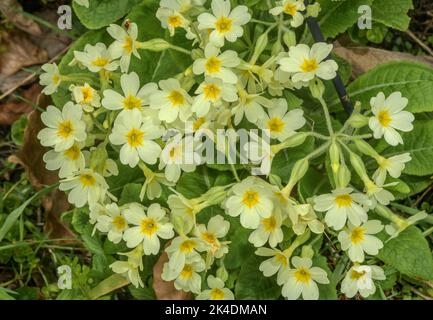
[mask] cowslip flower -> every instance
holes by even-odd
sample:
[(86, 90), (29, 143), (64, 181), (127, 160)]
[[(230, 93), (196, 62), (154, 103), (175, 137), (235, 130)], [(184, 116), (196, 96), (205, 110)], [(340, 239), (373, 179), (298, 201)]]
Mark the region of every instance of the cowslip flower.
[(159, 204), (151, 204), (145, 213), (144, 208), (140, 205), (136, 203), (131, 203), (124, 211), (124, 215), (127, 221), (133, 226), (128, 228), (124, 233), (123, 238), (130, 249), (142, 244), (144, 255), (155, 255), (159, 253), (160, 247), (160, 238), (165, 239), (170, 239), (174, 236), (173, 225), (169, 223), (165, 212)]
[(45, 168), (52, 171), (59, 170), (59, 177), (64, 178), (72, 176), (76, 172), (85, 168), (85, 156), (81, 149), (80, 144), (76, 143), (73, 146), (63, 151), (59, 152), (51, 150), (44, 154), (43, 159), (46, 164)]
[(72, 177), (61, 181), (59, 188), (62, 191), (66, 191), (70, 190), (68, 197), (68, 201), (72, 204), (79, 208), (84, 206), (87, 202), (90, 206), (98, 202), (102, 202), (104, 199), (108, 189), (108, 185), (103, 177), (99, 174), (90, 169), (84, 169), (79, 171)]
[(151, 119), (143, 119), (143, 118), (139, 110), (134, 109), (132, 110), (126, 111), (118, 116), (114, 124), (113, 130), (109, 137), (110, 142), (115, 145), (122, 145), (120, 152), (120, 159), (121, 163), (133, 167), (137, 165), (140, 159), (149, 164), (155, 164), (161, 152), (161, 148), (154, 140), (162, 136), (162, 129), (158, 126), (155, 125)]
[(260, 224), (258, 228), (251, 233), (248, 239), (250, 243), (254, 244), (255, 247), (261, 247), (268, 242), (271, 247), (276, 247), (279, 243), (283, 241), (283, 233), (281, 228), (283, 219), (280, 209), (277, 206), (272, 214), (272, 215), (267, 218), (263, 218), (260, 220)]
[(383, 182), (386, 180), (386, 174), (388, 173), (391, 177), (395, 178), (399, 178), (401, 174), (405, 167), (406, 163), (412, 160), (410, 153), (405, 153), (398, 155), (387, 158), (380, 156), (376, 159), (379, 166), (373, 175), (373, 178)]
[(197, 294), (199, 294), (201, 290), (201, 277), (199, 273), (205, 270), (206, 264), (204, 260), (199, 256), (192, 256), (186, 260), (184, 267), (178, 275), (173, 277), (173, 274), (170, 273), (168, 269), (168, 264), (164, 265), (162, 274), (161, 276), (164, 281), (174, 281), (174, 285), (177, 290), (182, 290), (186, 292), (191, 292)]
[(124, 95), (122, 95), (115, 91), (110, 89), (103, 91), (104, 97), (102, 101), (102, 105), (107, 109), (112, 110), (122, 110), (122, 111), (135, 109), (142, 110), (142, 107), (149, 104), (149, 98), (151, 94), (157, 91), (157, 85), (154, 83), (149, 83), (140, 88), (140, 80), (138, 76), (135, 72), (128, 74), (123, 74), (120, 79), (121, 87)]
[(364, 252), (370, 255), (377, 255), (379, 251), (383, 246), (383, 242), (373, 235), (382, 231), (384, 227), (379, 220), (370, 220), (359, 226), (354, 226), (348, 223), (348, 229), (341, 231), (338, 235), (338, 240), (340, 241), (342, 250), (346, 251), (352, 262), (363, 262), (365, 257)]
[(120, 67), (123, 74), (128, 72), (132, 55), (133, 55), (139, 59), (141, 58), (138, 52), (138, 50), (141, 46), (140, 42), (137, 41), (138, 33), (138, 29), (137, 24), (128, 21), (124, 24), (124, 28), (118, 25), (114, 24), (110, 24), (107, 30), (111, 37), (116, 40), (109, 46), (109, 51), (113, 59), (117, 59), (120, 58)]
[(277, 284), (282, 285), (285, 279), (285, 275), (290, 268), (289, 262), (289, 258), (290, 258), (288, 254), (275, 248), (271, 249), (270, 248), (260, 247), (255, 252), (256, 255), (264, 257), (269, 257), (259, 265), (259, 269), (265, 277), (270, 277), (277, 273)]
[(89, 112), (93, 112), (95, 108), (99, 108), (101, 104), (101, 99), (97, 91), (93, 88), (86, 82), (83, 86), (71, 85), (69, 89), (72, 93), (72, 96), (75, 102), (82, 107), (84, 111)]
[(387, 99), (382, 91), (375, 97), (371, 98), (370, 103), (373, 115), (369, 120), (369, 126), (373, 133), (374, 138), (377, 139), (384, 137), (385, 141), (390, 145), (395, 146), (399, 144), (403, 144), (403, 139), (397, 130), (405, 132), (409, 132), (413, 130), (413, 122), (415, 118), (412, 113), (402, 110), (408, 105), (408, 98), (402, 97), (401, 92), (393, 92)]
[(362, 223), (368, 220), (367, 210), (372, 204), (368, 197), (364, 194), (360, 193), (354, 193), (352, 188), (337, 188), (330, 193), (318, 196), (314, 198), (315, 206), (314, 204), (314, 209), (320, 212), (326, 212), (325, 219), (326, 224), (336, 230), (340, 230), (345, 226), (347, 219), (353, 226), (358, 226)]
[(56, 152), (64, 151), (72, 147), (77, 142), (84, 142), (86, 138), (86, 126), (82, 119), (82, 109), (71, 102), (69, 102), (60, 110), (53, 106), (48, 106), (46, 111), (41, 114), (41, 121), (48, 127), (41, 130), (37, 136), (43, 146), (49, 147), (53, 147)]
[(304, 21), (304, 17), (302, 13), (306, 9), (303, 0), (282, 0), (284, 1), (279, 1), (277, 6), (269, 10), (271, 14), (276, 16), (282, 13), (289, 15), (292, 18), (290, 23), (292, 27), (296, 28), (302, 25)]
[(304, 44), (300, 44), (289, 48), (289, 57), (283, 57), (278, 62), (280, 65), (281, 70), (292, 73), (292, 82), (303, 82), (312, 80), (316, 77), (326, 80), (330, 80), (335, 78), (338, 67), (337, 63), (332, 60), (325, 60), (331, 52), (333, 48), (332, 44), (320, 43), (316, 43), (310, 48)]
[(53, 64), (45, 64), (40, 68), (45, 72), (40, 75), (40, 85), (41, 85), (45, 87), (41, 92), (47, 95), (50, 95), (56, 92), (61, 83), (61, 76), (59, 70), (59, 69), (56, 63), (51, 63)]
[(226, 288), (225, 287), (224, 282), (220, 279), (211, 275), (207, 278), (207, 283), (209, 288), (211, 288), (209, 290), (205, 290), (199, 294), (196, 298), (198, 300), (234, 300), (234, 295), (230, 289)]
[(207, 250), (211, 252), (214, 257), (219, 259), (228, 252), (228, 248), (226, 244), (221, 243), (219, 239), (226, 236), (230, 228), (230, 223), (221, 216), (217, 215), (209, 219), (207, 226), (203, 224), (198, 225), (195, 230), (196, 236), (204, 241), (203, 242), (207, 245)]
[(203, 74), (210, 77), (221, 79), (223, 82), (231, 84), (236, 84), (238, 80), (237, 75), (230, 69), (236, 67), (241, 63), (236, 52), (232, 50), (228, 50), (221, 53), (219, 48), (212, 45), (213, 44), (208, 44), (205, 49), (204, 54), (204, 58), (200, 58), (196, 60), (193, 65), (193, 70), (194, 74), (198, 75)]
[(288, 107), (286, 99), (272, 99), (273, 105), (271, 108), (268, 108), (268, 114), (265, 113), (263, 118), (259, 120), (260, 128), (269, 130), (271, 138), (276, 139), (282, 141), (286, 139), (295, 134), (297, 130), (301, 128), (305, 125), (306, 121), (303, 115), (304, 113), (302, 109), (295, 109), (288, 111)]
[(347, 271), (346, 275), (341, 284), (341, 292), (349, 298), (354, 297), (358, 292), (364, 298), (365, 298), (375, 293), (376, 289), (375, 285), (374, 280), (385, 280), (386, 278), (383, 269), (378, 266), (358, 265), (354, 265)]
[(93, 46), (89, 44), (85, 45), (84, 52), (78, 51), (74, 51), (75, 60), (79, 62), (87, 68), (92, 72), (100, 72), (101, 70), (108, 71), (112, 72), (118, 69), (119, 65), (118, 61), (112, 61), (115, 59), (107, 49), (106, 45), (102, 43), (98, 43)]
[(112, 203), (105, 206), (105, 214), (98, 215), (97, 219), (96, 228), (100, 231), (107, 234), (107, 239), (116, 244), (120, 242), (122, 239), (124, 231), (128, 228), (128, 224), (125, 218), (120, 209), (116, 203)]
[(271, 216), (273, 208), (273, 203), (267, 190), (263, 186), (256, 183), (254, 179), (247, 179), (235, 185), (232, 189), (234, 195), (230, 196), (225, 203), (226, 212), (231, 216), (235, 217), (240, 216), (240, 220), (241, 224), (244, 228), (255, 229), (259, 227), (261, 218), (268, 218)]
[(211, 29), (210, 38), (210, 42), (219, 47), (223, 46), (225, 41), (234, 42), (243, 35), (243, 30), (242, 26), (246, 24), (250, 21), (251, 17), (246, 6), (238, 6), (231, 11), (231, 5), (229, 0), (212, 0), (211, 6), (213, 14), (207, 13), (203, 13), (197, 18), (199, 23), (198, 28), (201, 29)]
[(178, 80), (172, 78), (165, 80), (160, 80), (159, 85), (160, 89), (150, 95), (150, 107), (154, 109), (159, 109), (159, 113), (158, 116), (160, 120), (169, 123), (173, 123), (178, 118), (185, 123), (192, 114), (191, 107), (192, 99), (186, 91), (181, 86)]
[(191, 109), (198, 117), (202, 117), (206, 116), (209, 112), (211, 106), (215, 107), (220, 105), (223, 101), (228, 102), (233, 102), (237, 101), (238, 97), (236, 88), (232, 85), (227, 84), (223, 83), (221, 79), (207, 78), (198, 88), (195, 93), (198, 95), (195, 98)]
[(328, 284), (329, 280), (326, 272), (322, 269), (318, 267), (312, 267), (312, 260), (307, 258), (293, 257), (291, 260), (294, 269), (290, 269), (287, 273), (285, 281), (282, 290), (282, 295), (289, 300), (295, 300), (301, 296), (305, 300), (317, 300), (319, 297), (319, 290), (317, 284)]

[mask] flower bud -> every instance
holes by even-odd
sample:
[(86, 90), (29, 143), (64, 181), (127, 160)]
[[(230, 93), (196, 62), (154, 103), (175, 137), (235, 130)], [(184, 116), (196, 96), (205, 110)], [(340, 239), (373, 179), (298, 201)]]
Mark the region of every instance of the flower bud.
[(218, 278), (225, 282), (227, 281), (229, 275), (225, 267), (223, 266), (222, 266), (217, 269), (216, 274), (217, 278)]
[(348, 169), (346, 165), (342, 164), (339, 168), (336, 175), (336, 181), (335, 181), (338, 188), (345, 188), (349, 183), (351, 179), (351, 173), (349, 169)]
[(362, 128), (368, 124), (368, 117), (358, 113), (354, 113), (350, 118), (348, 121), (348, 124), (352, 127), (356, 129)]
[(337, 173), (338, 170), (340, 166), (340, 149), (338, 145), (335, 141), (333, 141), (329, 149), (329, 155), (331, 167), (334, 174)]
[(307, 6), (307, 16), (309, 17), (313, 17), (317, 18), (319, 14), (321, 9), (320, 7), (320, 3), (317, 2), (313, 4)]
[(294, 31), (290, 30), (283, 34), (283, 41), (286, 46), (290, 48), (291, 46), (295, 46), (297, 43), (296, 39), (296, 35)]
[(375, 149), (369, 144), (363, 140), (361, 139), (355, 139), (354, 142), (358, 150), (362, 153), (368, 156), (375, 158), (379, 156)]
[(105, 166), (105, 164), (108, 158), (108, 154), (106, 150), (106, 143), (102, 143), (99, 145), (91, 151), (90, 158), (90, 168), (99, 173), (103, 173)]
[(320, 79), (316, 78), (312, 80), (311, 80), (309, 84), (310, 88), (310, 91), (313, 97), (317, 99), (321, 99), (323, 96), (325, 89), (325, 87), (323, 83)]
[(351, 163), (353, 168), (361, 179), (365, 181), (365, 180), (369, 179), (363, 162), (361, 158), (357, 155), (355, 153), (351, 152), (350, 155), (350, 161)]
[(144, 42), (141, 43), (140, 46), (143, 49), (151, 51), (158, 52), (166, 50), (170, 48), (170, 44), (166, 41), (164, 39), (157, 38)]
[(256, 42), (256, 43), (253, 55), (250, 61), (252, 64), (256, 64), (255, 63), (265, 49), (268, 44), (268, 33), (266, 32), (259, 36), (259, 37)]
[(284, 49), (282, 45), (281, 46), (281, 42), (277, 41), (273, 44), (272, 49), (272, 53), (271, 51), (272, 56), (279, 56), (277, 55), (284, 51)]
[(307, 258), (312, 259), (314, 255), (314, 251), (310, 245), (306, 245), (302, 247), (301, 256), (303, 258)]

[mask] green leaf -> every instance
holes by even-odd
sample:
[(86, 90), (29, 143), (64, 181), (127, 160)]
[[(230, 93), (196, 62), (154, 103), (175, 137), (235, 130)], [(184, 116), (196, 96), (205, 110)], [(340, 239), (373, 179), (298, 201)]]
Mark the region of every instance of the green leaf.
[(95, 300), (116, 290), (125, 286), (129, 284), (129, 280), (128, 280), (124, 277), (118, 274), (114, 274), (104, 280), (89, 292), (89, 295), (90, 299)]
[(236, 299), (272, 300), (274, 300), (280, 297), (281, 293), (281, 288), (277, 285), (275, 277), (264, 277), (262, 273), (259, 269), (260, 263), (264, 260), (253, 253), (248, 259), (243, 261), (241, 269), (235, 287), (235, 293)]
[(313, 266), (315, 266), (321, 268), (326, 271), (326, 272), (331, 283), (327, 284), (318, 284), (319, 292), (319, 299), (322, 300), (337, 300), (338, 298), (337, 292), (336, 289), (336, 283), (333, 282), (332, 272), (329, 268), (325, 257), (317, 254), (313, 259)]
[[(359, 100), (364, 108), (370, 108), (370, 99), (376, 96), (379, 92), (383, 92), (387, 96), (396, 91), (400, 91), (409, 101), (406, 110), (414, 113), (429, 112), (433, 111), (433, 69), (424, 64), (413, 62), (401, 61), (383, 64), (378, 66), (360, 77), (348, 86), (347, 90), (353, 102)], [(329, 107), (336, 110), (340, 103), (338, 98), (335, 94), (332, 99), (329, 99)]]
[(7, 217), (0, 229), (0, 241), (2, 241), (5, 236), (15, 223), (24, 211), (29, 204), (33, 201), (40, 198), (55, 188), (59, 184), (55, 184), (45, 188), (41, 190), (28, 199), (20, 206), (11, 212)]
[(98, 29), (102, 27), (106, 26), (118, 20), (127, 14), (132, 8), (142, 0), (90, 0), (89, 3), (89, 8), (84, 7), (79, 5), (75, 2), (73, 2), (73, 7), (76, 14), (82, 24), (89, 29)]
[(11, 290), (1, 287), (0, 288), (0, 300), (14, 300), (16, 299), (9, 294), (17, 294), (17, 293)]
[(19, 119), (12, 124), (11, 129), (11, 136), (12, 140), (16, 145), (20, 146), (23, 144), (24, 140), (24, 134), (27, 123), (28, 122), (27, 115), (22, 115)]
[(217, 172), (213, 170), (207, 168), (203, 166), (196, 169), (196, 171), (188, 173), (183, 173), (177, 183), (176, 187), (176, 191), (177, 191), (187, 198), (193, 198), (198, 197), (202, 195), (209, 189), (214, 185), (215, 179)]
[(140, 193), (143, 185), (134, 183), (128, 183), (130, 184), (126, 184), (122, 190), (121, 196), (120, 196), (118, 205), (124, 205), (130, 203), (136, 202), (140, 203)]
[(128, 288), (132, 296), (137, 300), (155, 300), (155, 294), (153, 289), (148, 287), (140, 288), (142, 287), (137, 288), (132, 285), (131, 284)]
[(402, 136), (404, 143), (403, 145), (399, 145), (395, 147), (390, 147), (384, 150), (381, 154), (386, 157), (408, 152), (413, 159), (407, 163), (403, 172), (410, 175), (419, 176), (424, 176), (433, 174), (433, 120), (428, 120), (426, 121), (415, 121), (413, 131), (407, 133), (403, 133)]
[(431, 251), (427, 242), (418, 228), (411, 226), (402, 232), (395, 238), (385, 243), (383, 249), (379, 252), (378, 257), (387, 264), (393, 267), (402, 273), (410, 277), (420, 278), (428, 280), (433, 280), (433, 260)]
[(372, 16), (373, 20), (381, 23), (389, 27), (403, 31), (405, 31), (409, 28), (410, 18), (408, 15), (408, 11), (413, 8), (412, 0), (375, 0), (372, 5)]
[[(358, 13), (358, 8), (362, 5), (371, 5), (374, 0), (349, 0), (338, 2), (331, 0), (319, 0), (316, 2), (320, 3), (321, 11), (318, 17), (318, 22), (325, 38), (325, 39), (334, 38), (339, 34), (344, 32), (357, 22), (357, 21), (360, 16)], [(300, 42), (310, 42), (311, 36), (309, 35)]]
[(239, 218), (233, 218), (226, 216), (224, 218), (230, 221), (229, 241), (232, 241), (229, 245), (229, 251), (225, 257), (224, 262), (226, 268), (230, 270), (238, 268), (245, 263), (245, 261), (255, 250), (253, 245), (247, 241), (251, 231), (240, 226)]

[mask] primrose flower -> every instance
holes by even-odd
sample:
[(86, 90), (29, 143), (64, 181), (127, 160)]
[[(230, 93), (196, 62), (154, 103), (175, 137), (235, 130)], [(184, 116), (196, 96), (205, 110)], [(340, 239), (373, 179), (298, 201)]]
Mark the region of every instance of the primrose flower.
[[(196, 169), (196, 164), (199, 163), (199, 156), (195, 150), (188, 150), (184, 140), (178, 137), (175, 138), (167, 142), (164, 148), (161, 153), (159, 166), (159, 170), (165, 169), (165, 176), (169, 182), (176, 182), (180, 177), (182, 171), (188, 172), (192, 172)], [(191, 159), (187, 159), (190, 155)]]
[(144, 166), (140, 166), (144, 174), (146, 179), (142, 187), (140, 194), (140, 198), (143, 199), (145, 194), (148, 200), (156, 199), (160, 197), (162, 193), (162, 189), (161, 184), (167, 186), (174, 186), (175, 184), (171, 182), (166, 178), (164, 173), (157, 173)]
[(272, 99), (273, 107), (266, 109), (268, 110), (268, 114), (265, 113), (263, 118), (259, 119), (260, 128), (269, 130), (272, 139), (277, 139), (283, 141), (296, 133), (296, 130), (300, 129), (305, 125), (306, 121), (303, 115), (304, 113), (302, 109), (295, 109), (288, 111), (288, 107), (286, 99)]
[(192, 99), (186, 91), (181, 86), (178, 80), (172, 78), (167, 80), (162, 80), (158, 83), (161, 90), (157, 91), (150, 96), (150, 107), (154, 109), (159, 109), (159, 119), (168, 123), (172, 123), (178, 118), (185, 123), (192, 114), (191, 107)]
[(58, 66), (57, 67), (56, 63), (51, 63), (53, 64), (45, 64), (40, 68), (45, 72), (40, 75), (40, 85), (41, 85), (46, 87), (41, 92), (47, 95), (51, 95), (56, 92), (58, 88), (61, 83), (61, 77)]
[(273, 211), (272, 215), (267, 218), (263, 218), (260, 220), (260, 224), (258, 228), (251, 233), (248, 239), (250, 243), (254, 244), (255, 247), (261, 247), (268, 242), (271, 247), (276, 247), (279, 243), (283, 241), (283, 233), (281, 227), (283, 218), (280, 210), (277, 206)]
[(198, 300), (234, 300), (234, 295), (230, 289), (226, 288), (225, 287), (224, 282), (220, 279), (211, 275), (207, 278), (207, 284), (210, 289), (202, 292), (195, 298)]
[(156, 13), (156, 17), (161, 21), (161, 25), (163, 29), (168, 29), (171, 36), (174, 36), (176, 29), (180, 28), (187, 29), (190, 23), (190, 21), (186, 18), (184, 14), (190, 9), (192, 4), (190, 0), (162, 0), (158, 9)]
[(116, 244), (120, 242), (123, 236), (123, 232), (128, 228), (128, 224), (120, 209), (116, 203), (112, 203), (105, 206), (105, 214), (99, 215), (97, 217), (97, 221), (96, 228), (102, 232), (107, 233), (107, 239)]
[(388, 173), (391, 177), (395, 178), (399, 178), (401, 174), (405, 167), (406, 163), (412, 160), (410, 153), (404, 153), (399, 155), (393, 156), (389, 158), (385, 158), (380, 156), (377, 160), (379, 167), (374, 173), (373, 178), (383, 182), (386, 180), (386, 174)]
[(383, 269), (378, 266), (358, 265), (353, 265), (346, 274), (346, 275), (341, 284), (341, 292), (345, 294), (348, 298), (352, 298), (359, 292), (362, 297), (365, 298), (375, 293), (376, 289), (375, 284), (373, 280), (385, 280), (386, 278)]
[(127, 73), (130, 65), (131, 57), (133, 55), (139, 59), (141, 58), (138, 52), (138, 50), (141, 46), (140, 42), (137, 41), (138, 33), (138, 29), (137, 24), (128, 21), (124, 25), (125, 28), (115, 24), (110, 24), (107, 30), (111, 37), (115, 39), (108, 49), (114, 59), (120, 58), (120, 67), (122, 73)]
[(132, 226), (125, 231), (123, 237), (128, 247), (132, 248), (136, 247), (140, 244), (142, 244), (144, 255), (155, 255), (159, 253), (160, 249), (160, 242), (159, 238), (166, 239), (170, 239), (174, 236), (173, 225), (169, 223), (165, 212), (159, 204), (151, 204), (147, 210), (147, 213), (144, 212), (144, 208), (140, 205), (136, 203), (131, 203), (124, 211), (124, 215), (126, 219)]
[(281, 70), (292, 73), (292, 82), (303, 82), (312, 80), (316, 77), (326, 80), (330, 80), (335, 78), (338, 67), (337, 63), (332, 60), (325, 60), (331, 52), (333, 48), (332, 44), (320, 43), (316, 43), (310, 48), (304, 44), (300, 44), (289, 48), (289, 57), (283, 57), (278, 62), (280, 65)]
[(285, 275), (290, 268), (289, 262), (289, 258), (288, 254), (275, 248), (271, 249), (270, 248), (260, 247), (255, 252), (256, 255), (264, 257), (271, 257), (264, 261), (260, 264), (259, 269), (265, 277), (270, 277), (277, 273), (277, 284), (282, 285), (285, 279)]
[(123, 74), (120, 79), (123, 95), (122, 95), (115, 91), (110, 89), (103, 91), (104, 97), (102, 101), (102, 105), (107, 109), (112, 110), (123, 110), (121, 111), (137, 109), (141, 111), (143, 109), (142, 107), (149, 104), (150, 95), (157, 91), (157, 85), (154, 83), (149, 83), (140, 88), (140, 81), (138, 75), (134, 72), (128, 74)]
[(367, 195), (360, 193), (353, 193), (353, 188), (339, 188), (334, 190), (333, 190), (331, 194), (326, 194), (315, 197), (314, 202), (315, 202), (314, 209), (320, 212), (326, 212), (325, 219), (326, 224), (336, 230), (340, 230), (346, 225), (347, 218), (353, 226), (358, 226), (362, 223), (367, 221), (368, 217), (366, 208), (370, 208), (372, 204)]
[(243, 30), (242, 25), (246, 24), (250, 21), (251, 17), (246, 6), (238, 6), (231, 11), (231, 5), (229, 0), (212, 0), (211, 6), (213, 14), (207, 13), (203, 13), (197, 18), (199, 23), (198, 28), (201, 29), (208, 29), (212, 30), (210, 34), (210, 42), (219, 47), (223, 46), (225, 41), (234, 42), (243, 35)]
[(324, 233), (324, 226), (322, 222), (318, 220), (317, 216), (313, 209), (313, 207), (309, 204), (301, 204), (297, 205), (288, 205), (289, 210), (288, 211), (290, 219), (292, 223), (292, 228), (296, 235), (302, 235), (305, 231), (307, 227), (314, 233), (319, 234)]
[(239, 93), (239, 103), (235, 105), (232, 109), (232, 113), (234, 116), (234, 124), (237, 125), (241, 122), (245, 114), (246, 119), (253, 124), (257, 124), (259, 120), (263, 119), (267, 116), (263, 108), (273, 108), (273, 102), (259, 94), (250, 94), (244, 90)]
[(282, 13), (289, 15), (292, 19), (290, 25), (295, 28), (302, 25), (304, 21), (304, 17), (302, 13), (306, 9), (303, 0), (284, 0), (282, 1), (277, 1), (278, 5), (270, 10), (269, 11), (271, 14), (276, 16)]
[(287, 272), (281, 294), (289, 300), (297, 300), (302, 295), (303, 300), (317, 300), (319, 297), (319, 290), (316, 283), (323, 284), (328, 284), (329, 282), (327, 274), (324, 270), (318, 267), (312, 267), (312, 260), (307, 258), (293, 257), (291, 261), (294, 269), (291, 269)]
[(86, 138), (86, 126), (82, 119), (82, 109), (71, 102), (69, 102), (60, 110), (53, 106), (48, 106), (46, 111), (41, 114), (41, 121), (48, 127), (41, 130), (37, 136), (40, 141), (42, 146), (53, 147), (56, 152), (64, 151), (70, 149), (77, 142), (84, 142)]
[(90, 206), (98, 202), (102, 202), (104, 199), (108, 189), (108, 186), (103, 177), (99, 174), (90, 169), (82, 169), (76, 173), (73, 177), (62, 180), (58, 188), (62, 191), (66, 191), (70, 190), (68, 197), (68, 201), (72, 204), (79, 208), (83, 207), (87, 202)]
[(364, 252), (370, 255), (377, 255), (379, 251), (383, 246), (383, 242), (373, 235), (382, 231), (384, 227), (379, 220), (370, 220), (359, 226), (354, 226), (348, 223), (348, 229), (340, 232), (337, 239), (340, 241), (342, 250), (346, 251), (352, 262), (363, 262), (365, 257)]
[(207, 228), (204, 224), (197, 225), (195, 232), (197, 237), (203, 240), (207, 247), (207, 250), (211, 252), (216, 258), (220, 258), (228, 252), (228, 248), (226, 244), (221, 243), (219, 239), (226, 236), (230, 228), (230, 223), (221, 216), (217, 215), (208, 220)]
[(121, 274), (129, 280), (136, 288), (140, 287), (144, 287), (144, 284), (142, 280), (139, 272), (143, 270), (143, 260), (142, 258), (143, 254), (142, 247), (140, 246), (129, 252), (125, 253), (119, 253), (119, 255), (127, 256), (127, 261), (116, 261), (109, 266), (115, 273)]
[(189, 238), (185, 236), (180, 236), (173, 239), (171, 243), (166, 249), (169, 259), (168, 263), (167, 272), (176, 276), (182, 271), (185, 265), (187, 260), (196, 257), (200, 257), (199, 252), (206, 251), (206, 246), (204, 242), (200, 239), (196, 238)]
[(74, 51), (74, 55), (75, 59), (91, 71), (96, 73), (102, 70), (111, 72), (116, 70), (119, 66), (119, 63), (116, 61), (112, 61), (115, 59), (107, 49), (106, 45), (102, 43), (98, 43), (93, 46), (89, 44), (85, 45), (84, 52)]
[(369, 120), (369, 126), (373, 133), (375, 139), (379, 139), (383, 137), (388, 144), (394, 146), (399, 144), (403, 144), (402, 138), (397, 130), (405, 132), (409, 132), (413, 130), (413, 125), (412, 123), (415, 119), (412, 113), (402, 110), (408, 105), (408, 99), (403, 97), (400, 92), (393, 92), (387, 99), (382, 91), (377, 96), (372, 98), (370, 102), (372, 109), (373, 116)]
[(228, 102), (233, 102), (237, 101), (238, 97), (236, 88), (232, 85), (227, 84), (223, 83), (220, 79), (208, 78), (198, 87), (195, 93), (199, 95), (195, 97), (191, 110), (199, 117), (206, 116), (209, 112), (211, 106), (219, 106), (223, 101)]
[(191, 292), (197, 294), (199, 294), (201, 290), (201, 277), (199, 273), (205, 270), (206, 264), (204, 260), (199, 256), (192, 256), (187, 259), (183, 268), (181, 272), (177, 276), (170, 273), (168, 269), (168, 264), (166, 263), (163, 268), (163, 271), (161, 276), (164, 281), (170, 281), (174, 280), (174, 285), (177, 290), (182, 290), (186, 292)]
[(232, 189), (234, 195), (230, 196), (225, 203), (226, 212), (231, 216), (236, 217), (240, 215), (240, 220), (241, 224), (244, 228), (255, 229), (259, 227), (261, 218), (268, 218), (271, 216), (273, 208), (273, 203), (271, 199), (268, 190), (261, 185), (256, 183), (255, 179), (246, 179), (235, 185)]
[(72, 96), (76, 103), (82, 107), (84, 111), (89, 112), (93, 112), (95, 108), (99, 108), (101, 104), (101, 99), (97, 91), (91, 87), (87, 82), (83, 86), (71, 85), (69, 89), (72, 93)]
[(53, 171), (59, 170), (59, 177), (64, 178), (72, 176), (76, 172), (85, 168), (85, 156), (81, 149), (80, 144), (76, 143), (72, 147), (60, 152), (58, 152), (51, 150), (44, 154), (43, 159), (46, 164), (46, 169)]
[(137, 165), (140, 159), (149, 164), (155, 164), (161, 152), (161, 148), (154, 140), (162, 136), (162, 129), (158, 126), (155, 125), (151, 119), (143, 119), (140, 111), (134, 109), (132, 110), (126, 111), (118, 116), (114, 124), (113, 130), (109, 137), (110, 142), (115, 145), (122, 145), (120, 152), (120, 159), (121, 163), (133, 167)]
[(383, 176), (377, 176), (374, 182), (370, 180), (365, 183), (365, 188), (367, 195), (371, 199), (372, 203), (371, 208), (376, 207), (377, 202), (383, 205), (389, 205), (389, 203), (395, 199), (394, 195), (383, 187), (390, 186), (394, 185), (398, 183), (383, 184)]
[(204, 58), (200, 58), (196, 60), (193, 65), (193, 72), (197, 75), (204, 74), (207, 76), (220, 79), (224, 82), (230, 84), (236, 84), (238, 80), (237, 75), (230, 69), (236, 67), (240, 64), (240, 60), (236, 52), (232, 50), (228, 50), (221, 53), (219, 48), (212, 45), (213, 44), (208, 44), (204, 51)]

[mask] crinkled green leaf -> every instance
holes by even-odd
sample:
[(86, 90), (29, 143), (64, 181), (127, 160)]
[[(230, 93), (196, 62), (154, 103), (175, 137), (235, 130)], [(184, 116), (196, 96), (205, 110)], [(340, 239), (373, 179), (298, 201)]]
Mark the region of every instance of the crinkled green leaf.
[(433, 280), (433, 262), (432, 253), (427, 242), (422, 233), (417, 227), (411, 226), (402, 232), (395, 238), (385, 243), (383, 249), (378, 253), (378, 258), (407, 276), (425, 279), (426, 280)]
[(402, 31), (406, 31), (408, 29), (410, 21), (410, 17), (408, 15), (408, 11), (413, 8), (412, 0), (375, 0), (372, 5), (372, 16), (373, 20), (381, 23), (385, 25)]

